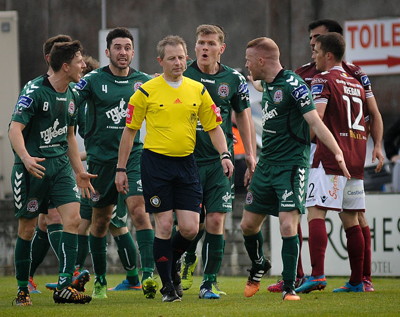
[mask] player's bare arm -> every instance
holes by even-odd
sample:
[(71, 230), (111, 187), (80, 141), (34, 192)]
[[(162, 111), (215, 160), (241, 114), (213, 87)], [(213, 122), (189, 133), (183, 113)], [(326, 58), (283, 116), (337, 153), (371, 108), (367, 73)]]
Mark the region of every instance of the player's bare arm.
[(45, 167), (38, 163), (45, 161), (45, 158), (33, 157), (28, 153), (25, 146), (25, 142), (23, 137), (22, 132), (25, 127), (25, 125), (16, 121), (12, 121), (10, 125), (9, 132), (9, 139), (12, 147), (17, 154), (19, 156), (28, 172), (35, 177), (41, 179), (45, 174)]

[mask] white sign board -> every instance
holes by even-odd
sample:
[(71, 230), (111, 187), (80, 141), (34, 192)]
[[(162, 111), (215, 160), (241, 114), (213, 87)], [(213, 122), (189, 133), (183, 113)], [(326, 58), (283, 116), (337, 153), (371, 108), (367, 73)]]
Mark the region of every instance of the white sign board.
[[(366, 216), (371, 230), (372, 242), (372, 276), (400, 276), (400, 194), (367, 195), (366, 196)], [(350, 276), (350, 266), (347, 253), (346, 244), (346, 236), (337, 212), (333, 211), (329, 211), (326, 221), (326, 225), (328, 236), (328, 243), (325, 260), (325, 274), (333, 276)], [(272, 264), (271, 275), (281, 275), (282, 269), (281, 251), (282, 241), (279, 229), (279, 222), (277, 217), (271, 217), (270, 225), (271, 237), (271, 258)], [(308, 243), (308, 228), (306, 215), (304, 215), (301, 222), (302, 226), (303, 239), (302, 252), (302, 261), (305, 274), (311, 274), (311, 268)]]
[(346, 44), (346, 49), (345, 60), (359, 66), (369, 75), (397, 74), (400, 73), (400, 18), (380, 19), (350, 21), (346, 21), (344, 27), (344, 32)]
[[(107, 47), (106, 39), (107, 35), (112, 29), (101, 29), (103, 30), (99, 30), (99, 62), (101, 67), (109, 65), (109, 60), (105, 53), (105, 51)], [(137, 28), (128, 28), (132, 35), (134, 40), (134, 57), (130, 66), (135, 69), (139, 71), (139, 29)]]

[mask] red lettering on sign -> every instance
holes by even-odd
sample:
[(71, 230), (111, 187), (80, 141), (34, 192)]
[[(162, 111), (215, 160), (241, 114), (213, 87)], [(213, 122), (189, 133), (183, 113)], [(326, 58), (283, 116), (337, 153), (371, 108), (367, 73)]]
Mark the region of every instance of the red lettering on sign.
[(384, 47), (388, 47), (390, 46), (390, 42), (389, 41), (385, 41), (385, 26), (386, 25), (382, 24), (381, 23), (380, 28), (381, 42), (381, 46)]
[(347, 30), (350, 32), (350, 44), (351, 48), (355, 49), (355, 33), (358, 29), (358, 27), (356, 26), (349, 26)]
[(393, 46), (400, 46), (400, 23), (394, 23), (392, 26), (392, 42)]
[(366, 48), (370, 46), (371, 40), (371, 33), (370, 29), (368, 25), (363, 25), (360, 30), (360, 43), (363, 48)]

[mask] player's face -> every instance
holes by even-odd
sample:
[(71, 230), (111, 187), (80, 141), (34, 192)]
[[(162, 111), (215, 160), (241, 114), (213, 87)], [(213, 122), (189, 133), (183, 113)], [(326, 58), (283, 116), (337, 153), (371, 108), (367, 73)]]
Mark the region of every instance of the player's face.
[(264, 79), (263, 77), (262, 79), (262, 73), (260, 72), (259, 57), (257, 54), (256, 50), (253, 48), (247, 48), (245, 58), (246, 58), (246, 62), (245, 66), (253, 77), (253, 80), (257, 80)]
[(310, 31), (310, 38), (309, 36), (310, 42), (310, 46), (312, 52), (313, 50), (316, 42), (316, 38), (320, 35), (322, 35), (328, 33), (328, 29), (323, 25), (322, 25), (315, 28)]
[(320, 43), (318, 42), (315, 43), (313, 54), (313, 58), (316, 64), (316, 69), (319, 71), (324, 71), (328, 70), (326, 68), (327, 65), (326, 60), (326, 54), (322, 49), (321, 51)]
[(70, 80), (71, 81), (76, 83), (79, 82), (83, 74), (83, 71), (86, 66), (86, 65), (83, 59), (81, 52), (78, 51), (75, 55), (75, 56), (69, 64), (68, 73)]
[(181, 45), (174, 46), (166, 45), (165, 50), (164, 59), (158, 58), (159, 63), (163, 68), (163, 75), (166, 80), (171, 81), (179, 81), (182, 77), (183, 73), (186, 69), (186, 64), (187, 56), (184, 49)]
[(132, 41), (128, 38), (116, 38), (111, 41), (110, 49), (106, 49), (106, 55), (110, 60), (110, 64), (116, 68), (123, 70), (129, 67), (133, 58), (134, 54), (133, 46)]
[(217, 34), (200, 34), (197, 39), (195, 46), (195, 50), (197, 62), (200, 67), (204, 66), (205, 67), (213, 66), (217, 64), (220, 60), (220, 55), (224, 52), (226, 45), (220, 42)]

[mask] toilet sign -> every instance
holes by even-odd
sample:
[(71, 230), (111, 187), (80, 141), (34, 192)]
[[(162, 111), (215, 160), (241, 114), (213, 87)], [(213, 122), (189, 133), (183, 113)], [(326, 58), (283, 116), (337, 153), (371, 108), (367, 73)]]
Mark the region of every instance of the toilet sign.
[(345, 60), (359, 66), (369, 75), (400, 74), (400, 17), (398, 18), (349, 21), (345, 22), (344, 32), (346, 44), (346, 49)]

